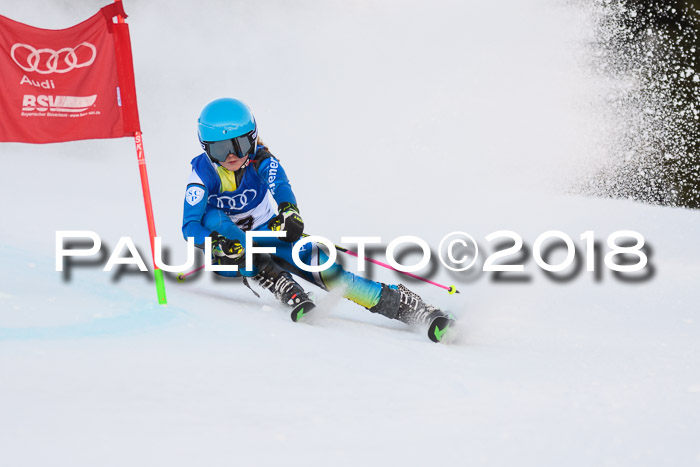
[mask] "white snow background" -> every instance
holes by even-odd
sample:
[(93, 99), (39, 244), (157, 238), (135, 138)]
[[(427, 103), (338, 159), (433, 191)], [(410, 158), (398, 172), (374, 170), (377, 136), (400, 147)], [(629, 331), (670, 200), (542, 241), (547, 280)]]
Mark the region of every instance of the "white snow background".
[[(309, 232), (340, 242), (340, 236), (381, 236), (385, 243), (401, 235), (418, 235), (436, 248), (442, 236), (457, 229), (471, 233), (488, 254), (494, 249), (483, 237), (502, 228), (517, 231), (530, 247), (539, 234), (555, 228), (570, 235), (583, 255), (582, 232), (593, 230), (603, 247), (610, 232), (632, 229), (642, 233), (652, 249), (649, 280), (623, 283), (603, 266), (599, 280), (584, 270), (563, 284), (547, 278), (529, 255), (524, 262), (528, 283), (494, 283), (492, 274), (450, 273), (438, 263), (434, 280), (459, 286), (460, 296), (372, 267), (375, 280), (406, 283), (427, 300), (457, 314), (462, 327), (457, 344), (433, 345), (426, 336), (310, 286), (325, 305), (314, 324), (293, 323), (268, 293), (258, 300), (238, 282), (198, 278), (184, 284), (167, 281), (168, 307), (159, 306), (148, 275), (104, 273), (99, 266), (74, 268), (69, 282), (54, 269), (56, 230), (93, 230), (111, 249), (122, 235), (132, 237), (150, 264), (147, 230), (132, 138), (45, 145), (0, 144), (3, 221), (0, 225), (0, 460), (1, 466), (381, 465), (700, 466), (700, 270), (698, 212), (566, 195), (570, 182), (584, 174), (597, 156), (595, 101), (607, 84), (593, 80), (580, 66), (592, 31), (587, 10), (543, 0), (462, 1), (220, 1), (176, 2), (127, 0), (141, 121), (158, 232), (176, 264), (185, 261), (185, 243), (180, 234), (182, 204), (190, 159), (199, 153), (195, 121), (204, 104), (223, 95), (241, 98), (253, 108), (263, 138), (288, 171)], [(94, 14), (104, 1), (0, 1), (0, 14), (42, 28), (66, 28)]]

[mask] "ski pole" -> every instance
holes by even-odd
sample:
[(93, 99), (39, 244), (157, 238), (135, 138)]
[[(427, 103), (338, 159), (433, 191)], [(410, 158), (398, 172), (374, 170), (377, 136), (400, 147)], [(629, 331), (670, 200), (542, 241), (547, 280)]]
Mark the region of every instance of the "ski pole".
[[(436, 286), (446, 290), (451, 294), (460, 293), (454, 285), (447, 286), (408, 272), (398, 270), (390, 265), (374, 259), (368, 258), (363, 256), (362, 259), (383, 267), (400, 273)], [(187, 277), (205, 268), (205, 264), (185, 273), (180, 273), (177, 277), (178, 282), (184, 282)], [(352, 256), (360, 258), (358, 253), (335, 244), (334, 247), (338, 250)], [(308, 234), (302, 234), (303, 237), (308, 237)]]
[[(347, 254), (353, 256), (383, 267), (400, 273), (436, 286), (446, 290), (451, 294), (460, 293), (454, 285), (447, 286), (408, 272), (398, 270), (390, 265), (377, 260), (365, 257), (364, 256), (360, 257), (358, 253), (338, 245), (334, 243), (334, 247), (338, 250)], [(308, 237), (308, 234), (302, 234), (303, 237)]]
[(186, 278), (187, 277), (197, 272), (205, 267), (207, 265), (202, 265), (188, 272), (178, 274), (177, 278), (178, 282), (184, 282)]
[(419, 280), (423, 281), (441, 288), (447, 290), (451, 294), (460, 293), (454, 285), (447, 286), (416, 275), (409, 272), (402, 271), (398, 270), (390, 265), (377, 260), (365, 257), (360, 257), (356, 252), (334, 244), (335, 248), (349, 255), (354, 256), (386, 268), (400, 273)]

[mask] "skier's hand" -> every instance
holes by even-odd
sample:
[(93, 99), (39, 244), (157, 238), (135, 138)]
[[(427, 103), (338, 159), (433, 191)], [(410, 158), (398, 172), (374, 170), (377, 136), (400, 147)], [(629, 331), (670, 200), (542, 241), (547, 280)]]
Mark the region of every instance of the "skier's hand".
[(281, 240), (291, 243), (296, 242), (302, 236), (304, 229), (304, 223), (299, 213), (297, 206), (288, 202), (284, 202), (279, 205), (279, 214), (268, 223), (268, 228), (273, 231), (286, 231), (286, 237), (280, 237)]
[(232, 240), (222, 235), (215, 231), (210, 234), (212, 241), (212, 253), (220, 265), (242, 265), (245, 260), (245, 251), (241, 243), (237, 240)]

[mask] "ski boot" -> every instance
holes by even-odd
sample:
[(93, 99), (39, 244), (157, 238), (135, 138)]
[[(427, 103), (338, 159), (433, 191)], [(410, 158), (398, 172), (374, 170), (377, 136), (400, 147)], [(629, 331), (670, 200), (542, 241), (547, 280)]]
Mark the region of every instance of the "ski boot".
[(382, 284), (382, 293), (379, 303), (368, 310), (400, 321), (411, 326), (428, 326), (428, 336), (432, 342), (440, 342), (448, 328), (454, 325), (454, 319), (439, 309), (424, 302), (420, 296), (410, 290), (402, 284), (397, 286)]
[(270, 290), (281, 303), (292, 308), (291, 319), (296, 322), (313, 309), (315, 305), (310, 297), (296, 281), (292, 277), (292, 275), (273, 262), (269, 255), (260, 255), (264, 257), (256, 265), (258, 268), (258, 274), (252, 279), (259, 283), (262, 288)]

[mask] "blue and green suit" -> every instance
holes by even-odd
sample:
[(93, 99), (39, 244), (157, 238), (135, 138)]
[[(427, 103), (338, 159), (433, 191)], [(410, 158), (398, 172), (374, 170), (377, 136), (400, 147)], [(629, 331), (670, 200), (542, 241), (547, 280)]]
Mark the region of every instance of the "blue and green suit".
[[(185, 238), (193, 237), (196, 245), (202, 248), (205, 240), (213, 230), (230, 239), (237, 240), (246, 248), (246, 230), (268, 230), (268, 222), (277, 215), (276, 205), (284, 202), (297, 203), (288, 178), (279, 161), (263, 146), (258, 146), (255, 154), (244, 167), (235, 172), (229, 171), (203, 153), (191, 160), (192, 172), (187, 184), (184, 206), (182, 231)], [(289, 271), (326, 290), (341, 286), (345, 288), (345, 297), (369, 309), (378, 303), (382, 293), (382, 284), (369, 280), (345, 270), (337, 263), (319, 274), (303, 271), (295, 266), (292, 257), (293, 244), (273, 237), (254, 239), (257, 246), (276, 248), (275, 257), (282, 261)], [(305, 264), (313, 266), (325, 263), (329, 258), (315, 243), (309, 243), (301, 249), (299, 256)], [(255, 271), (242, 270), (238, 272), (216, 272), (221, 275), (230, 277), (255, 275)]]

